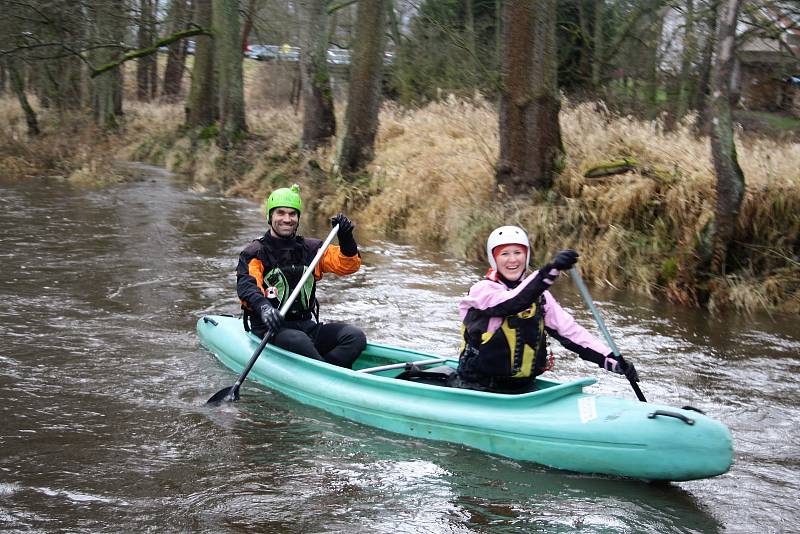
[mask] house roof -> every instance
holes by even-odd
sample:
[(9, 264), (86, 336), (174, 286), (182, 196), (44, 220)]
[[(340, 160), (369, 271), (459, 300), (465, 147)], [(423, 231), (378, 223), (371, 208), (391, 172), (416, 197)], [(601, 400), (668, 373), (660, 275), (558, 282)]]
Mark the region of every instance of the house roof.
[(793, 9), (782, 8), (780, 1), (761, 7), (760, 16), (756, 17), (762, 27), (769, 26), (778, 31), (768, 35), (765, 27), (761, 35), (753, 35), (741, 42), (737, 51), (737, 55), (742, 62), (747, 63), (753, 62), (791, 65), (796, 63), (800, 68), (800, 13)]

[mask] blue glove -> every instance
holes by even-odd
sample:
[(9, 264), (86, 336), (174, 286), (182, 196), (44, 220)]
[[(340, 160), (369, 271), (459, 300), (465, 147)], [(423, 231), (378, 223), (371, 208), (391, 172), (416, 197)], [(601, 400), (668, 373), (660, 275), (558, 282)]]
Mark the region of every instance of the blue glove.
[(630, 381), (635, 382), (639, 382), (638, 374), (633, 364), (626, 361), (620, 356), (619, 360), (611, 353), (605, 357), (603, 367), (608, 371), (625, 376)]
[(283, 322), (283, 318), (278, 309), (269, 304), (261, 305), (260, 312), (260, 316), (267, 329), (272, 331), (273, 334), (280, 328)]

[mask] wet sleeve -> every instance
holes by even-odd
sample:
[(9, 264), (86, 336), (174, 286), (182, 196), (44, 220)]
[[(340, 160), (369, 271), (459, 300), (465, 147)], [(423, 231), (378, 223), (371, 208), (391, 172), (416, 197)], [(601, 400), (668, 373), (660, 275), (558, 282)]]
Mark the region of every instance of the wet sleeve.
[(243, 305), (252, 311), (259, 310), (262, 305), (270, 303), (265, 296), (265, 292), (263, 284), (264, 267), (262, 263), (255, 255), (251, 247), (247, 247), (240, 255), (236, 271), (237, 277), (237, 293)]
[(315, 268), (314, 276), (317, 281), (322, 277), (323, 273), (333, 273), (341, 276), (352, 274), (358, 271), (361, 265), (361, 260), (360, 255), (350, 256), (345, 256), (338, 245), (330, 245), (324, 253), (320, 261)]
[(612, 352), (610, 348), (588, 332), (585, 328), (578, 324), (570, 314), (564, 310), (550, 293), (545, 292), (545, 327), (548, 334), (559, 341), (562, 346), (575, 353), (581, 358), (594, 363), (602, 367), (604, 363), (606, 355)]

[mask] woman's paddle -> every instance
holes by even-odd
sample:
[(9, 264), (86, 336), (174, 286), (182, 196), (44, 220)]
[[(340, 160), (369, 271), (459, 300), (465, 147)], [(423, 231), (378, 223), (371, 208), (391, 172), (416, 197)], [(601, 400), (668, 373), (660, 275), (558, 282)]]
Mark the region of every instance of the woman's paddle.
[[(624, 361), (616, 345), (610, 335), (603, 320), (598, 311), (580, 275), (574, 266), (569, 271), (571, 276), (583, 298), (595, 319), (606, 341), (611, 348), (614, 356), (621, 365), (625, 365)], [(643, 402), (647, 402), (646, 399), (635, 380), (628, 378), (629, 381), (638, 399)]]
[[(223, 401), (227, 402), (239, 400), (239, 390), (241, 385), (252, 368), (263, 350), (275, 332), (271, 329), (266, 332), (261, 342), (235, 383), (231, 386), (223, 389), (214, 394), (207, 402), (207, 404), (218, 405)], [(305, 283), (312, 274), (317, 264), (339, 230), (339, 226), (337, 223), (332, 229), (292, 292), (279, 311), (280, 315), (284, 317)]]

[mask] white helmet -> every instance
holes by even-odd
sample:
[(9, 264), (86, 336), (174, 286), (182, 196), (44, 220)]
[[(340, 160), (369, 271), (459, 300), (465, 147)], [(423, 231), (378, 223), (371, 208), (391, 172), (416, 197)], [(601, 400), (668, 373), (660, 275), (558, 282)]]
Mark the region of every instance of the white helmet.
[(527, 234), (522, 228), (515, 226), (502, 226), (492, 231), (487, 241), (487, 254), (488, 260), (492, 269), (497, 270), (496, 262), (492, 251), (499, 246), (509, 244), (518, 244), (523, 246), (527, 249), (526, 264), (526, 268), (530, 263), (530, 244)]

